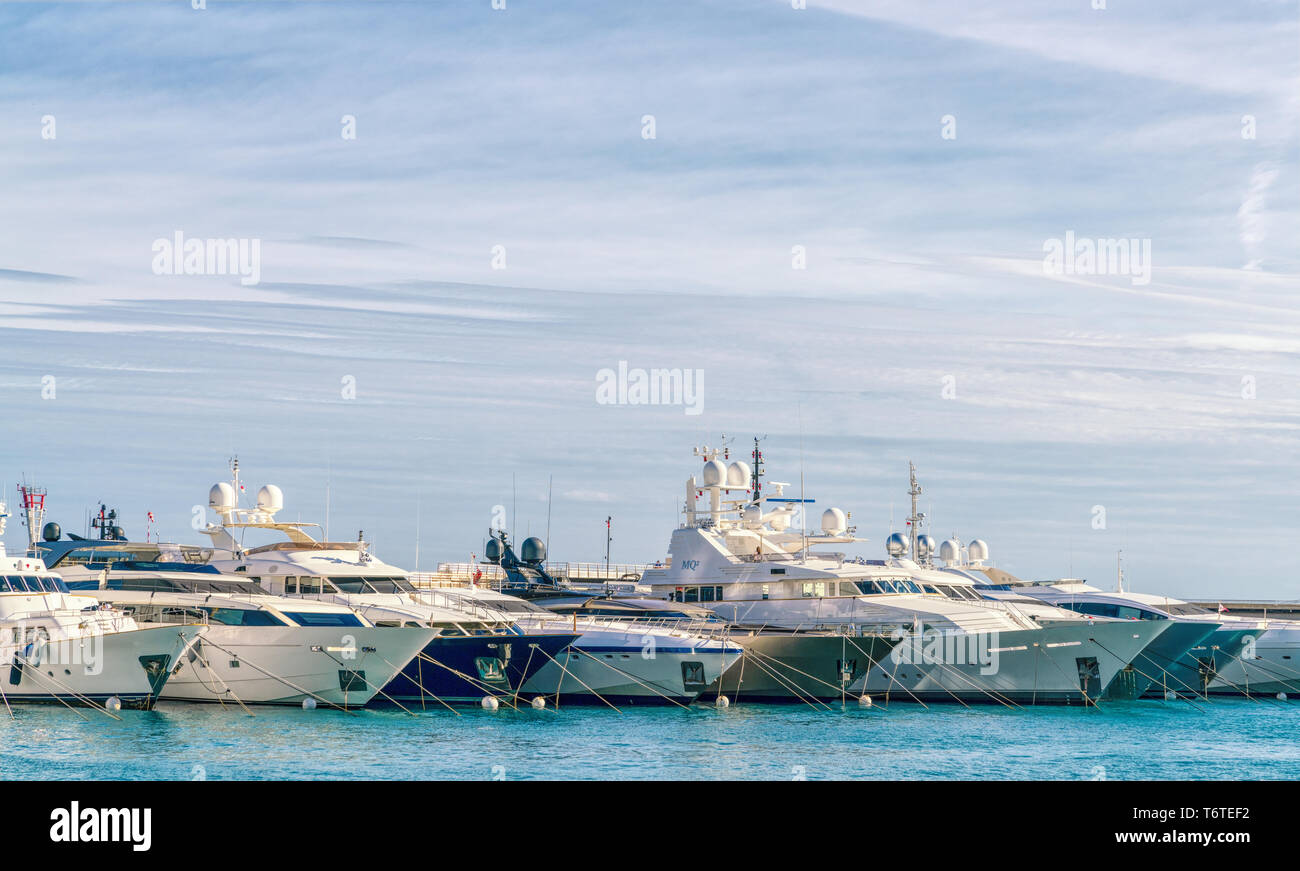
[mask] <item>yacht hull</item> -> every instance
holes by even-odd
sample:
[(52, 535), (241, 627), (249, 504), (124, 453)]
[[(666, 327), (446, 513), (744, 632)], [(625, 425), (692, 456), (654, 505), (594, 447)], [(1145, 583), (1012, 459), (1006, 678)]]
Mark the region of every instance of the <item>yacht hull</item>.
[(541, 669), (561, 654), (579, 635), (556, 633), (534, 635), (440, 636), (433, 639), (384, 689), (385, 696), (404, 704), (478, 703), (486, 696), (509, 696), (519, 690)]
[(22, 652), (11, 645), (0, 648), (0, 691), (7, 703), (64, 703), (81, 707), (88, 701), (101, 705), (114, 697), (127, 709), (150, 709), (168, 683), (171, 667), (201, 628), (197, 626), (168, 626), (77, 638), (55, 644), (42, 651)]
[(612, 704), (617, 706), (689, 704), (739, 658), (740, 649), (733, 647), (666, 649), (661, 645), (651, 653), (644, 653), (639, 638), (634, 643), (602, 644), (581, 640), (568, 648), (552, 662), (542, 667), (524, 686), (522, 695), (543, 695), (562, 704)]
[(1229, 640), (1220, 648), (1227, 651), (1226, 662), (1216, 658), (1216, 672), (1208, 687), (1208, 693), (1212, 695), (1275, 695), (1282, 692), (1291, 695), (1300, 694), (1300, 624), (1294, 627), (1273, 625), (1269, 629), (1245, 633), (1246, 637), (1257, 635), (1253, 645), (1253, 659), (1244, 654), (1245, 638), (1235, 643)]
[(1183, 654), (1169, 667), (1167, 677), (1154, 685), (1145, 694), (1144, 698), (1164, 698), (1171, 692), (1183, 697), (1205, 695), (1209, 686), (1213, 683), (1220, 669), (1236, 661), (1246, 639), (1258, 635), (1258, 630), (1244, 630), (1225, 626), (1217, 628)]
[(742, 647), (745, 652), (700, 696), (701, 700), (715, 699), (720, 693), (734, 702), (745, 700), (755, 702), (801, 702), (813, 699), (826, 701), (842, 699), (853, 684), (864, 676), (873, 663), (884, 661), (898, 640), (875, 635), (858, 636), (770, 633), (753, 635), (733, 634), (729, 638)]
[(1134, 700), (1147, 696), (1163, 697), (1167, 691), (1184, 692), (1200, 692), (1203, 684), (1198, 674), (1198, 665), (1189, 652), (1203, 644), (1217, 629), (1217, 624), (1198, 621), (1185, 621), (1171, 620), (1165, 631), (1147, 646), (1108, 688), (1105, 698), (1119, 700)]
[(364, 706), (423, 648), (435, 630), (408, 628), (269, 626), (231, 626), (211, 624), (204, 628), (200, 641), (176, 665), (162, 695), (166, 700), (255, 704), (300, 705), (306, 699), (347, 708)]
[(958, 702), (962, 703), (1094, 705), (1120, 673), (1167, 627), (1164, 621), (1097, 621), (1072, 621), (1046, 625), (1041, 629), (1004, 631), (996, 633), (959, 633), (955, 640), (965, 640), (973, 652), (988, 651), (989, 656), (967, 656), (927, 655), (925, 643), (912, 634), (851, 689), (856, 694), (866, 694), (884, 701)]

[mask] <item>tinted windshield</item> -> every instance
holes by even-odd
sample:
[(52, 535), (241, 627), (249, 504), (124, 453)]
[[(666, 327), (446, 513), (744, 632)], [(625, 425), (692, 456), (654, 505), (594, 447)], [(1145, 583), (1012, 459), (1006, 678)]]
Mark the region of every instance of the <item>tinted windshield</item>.
[(374, 576), (340, 577), (335, 576), (327, 579), (339, 592), (356, 594), (369, 593), (393, 593), (414, 592), (414, 587), (405, 579), (400, 577)]
[(299, 626), (320, 627), (360, 627), (364, 625), (356, 615), (351, 613), (288, 612), (284, 615)]
[(48, 592), (68, 592), (68, 588), (59, 578), (46, 576), (42, 577), (14, 575), (10, 576), (0, 577), (0, 591), (7, 592), (29, 592), (33, 593)]

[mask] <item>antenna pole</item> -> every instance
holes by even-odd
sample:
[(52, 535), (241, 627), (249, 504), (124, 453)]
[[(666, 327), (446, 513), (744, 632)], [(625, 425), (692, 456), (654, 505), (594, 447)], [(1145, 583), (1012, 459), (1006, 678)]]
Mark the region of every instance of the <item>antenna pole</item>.
[(909, 537), (910, 553), (913, 560), (918, 559), (917, 544), (920, 524), (924, 521), (925, 515), (918, 512), (918, 498), (923, 492), (917, 480), (915, 466), (909, 459), (909, 477), (910, 481), (909, 494), (911, 498), (911, 515), (907, 518), (909, 527)]
[(608, 580), (610, 569), (610, 551), (612, 539), (612, 516), (607, 516), (606, 524), (607, 528), (606, 554), (605, 558), (606, 578)]
[(548, 475), (548, 504), (546, 534), (546, 541), (547, 559), (544, 563), (544, 565), (549, 563), (550, 548), (549, 539), (551, 528), (552, 498), (553, 475)]

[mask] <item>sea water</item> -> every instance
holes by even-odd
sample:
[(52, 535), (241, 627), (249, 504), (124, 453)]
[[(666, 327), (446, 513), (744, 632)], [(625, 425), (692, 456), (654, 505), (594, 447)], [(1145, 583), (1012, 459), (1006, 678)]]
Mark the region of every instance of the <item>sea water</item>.
[(13, 720), (0, 708), (0, 779), (445, 779), (468, 780), (595, 779), (1063, 779), (1067, 780), (1300, 778), (1300, 702), (1235, 699), (1110, 703), (1099, 709), (899, 704), (862, 709), (854, 702), (817, 709), (805, 704), (610, 709), (593, 707), (426, 710), (408, 714), (394, 707), (347, 712), (323, 709), (255, 707), (251, 716), (237, 707), (164, 701), (150, 712), (122, 711), (118, 722), (98, 712), (41, 706), (15, 706)]

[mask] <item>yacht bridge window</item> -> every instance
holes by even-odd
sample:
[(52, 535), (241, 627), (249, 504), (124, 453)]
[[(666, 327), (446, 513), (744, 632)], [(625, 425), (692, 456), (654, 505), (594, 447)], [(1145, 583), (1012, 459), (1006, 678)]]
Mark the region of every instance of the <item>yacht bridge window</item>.
[(1092, 602), (1059, 602), (1060, 606), (1077, 612), (1094, 616), (1133, 620), (1159, 620), (1168, 618), (1155, 612), (1145, 609), (1112, 603)]
[(284, 612), (286, 617), (298, 625), (312, 627), (361, 627), (365, 625), (353, 613), (312, 612)]
[(686, 603), (723, 601), (723, 587), (719, 585), (711, 585), (709, 586), (689, 586), (677, 588), (670, 597), (671, 601)]
[(15, 575), (0, 577), (0, 592), (38, 593), (45, 592), (68, 592), (68, 589), (61, 579), (54, 577), (26, 576)]
[(389, 577), (369, 576), (343, 577), (334, 576), (323, 581), (328, 592), (337, 592), (353, 594), (378, 593), (384, 593), (391, 594), (396, 593), (417, 592), (412, 584), (405, 578), (396, 576)]

